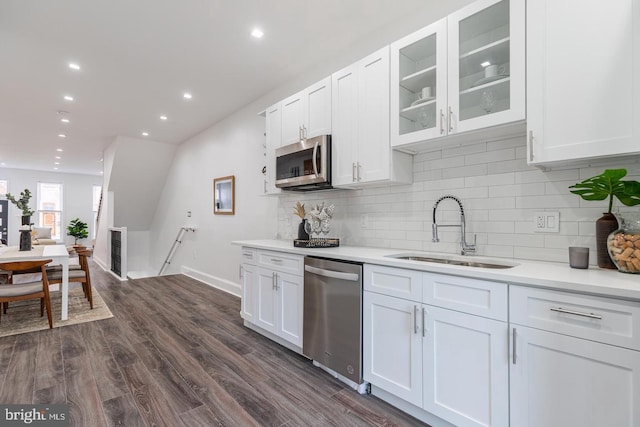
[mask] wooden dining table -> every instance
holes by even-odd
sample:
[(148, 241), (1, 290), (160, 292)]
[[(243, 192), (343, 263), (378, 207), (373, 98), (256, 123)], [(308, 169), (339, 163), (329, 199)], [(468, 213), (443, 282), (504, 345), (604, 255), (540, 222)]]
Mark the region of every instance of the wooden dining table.
[[(52, 264), (60, 264), (62, 267), (62, 283), (60, 287), (62, 297), (61, 312), (61, 320), (66, 320), (68, 316), (69, 266), (69, 253), (64, 245), (34, 245), (30, 251), (20, 251), (18, 246), (14, 246), (0, 247), (0, 263), (5, 262), (52, 259)], [(55, 290), (54, 285), (51, 285), (51, 290)]]

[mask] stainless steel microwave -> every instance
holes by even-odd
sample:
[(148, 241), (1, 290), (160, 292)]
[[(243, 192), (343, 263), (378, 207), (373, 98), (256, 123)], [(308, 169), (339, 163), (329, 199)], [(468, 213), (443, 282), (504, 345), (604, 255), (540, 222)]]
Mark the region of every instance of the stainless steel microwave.
[(296, 143), (281, 147), (276, 149), (276, 173), (275, 186), (284, 190), (297, 191), (311, 191), (331, 188), (331, 138), (329, 134), (303, 140)]

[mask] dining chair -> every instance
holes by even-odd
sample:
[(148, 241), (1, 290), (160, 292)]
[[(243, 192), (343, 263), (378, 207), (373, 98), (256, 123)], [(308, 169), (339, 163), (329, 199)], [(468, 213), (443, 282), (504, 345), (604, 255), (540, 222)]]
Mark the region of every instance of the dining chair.
[[(0, 302), (4, 307), (8, 302), (39, 298), (40, 302), (41, 316), (43, 316), (45, 307), (47, 312), (49, 327), (53, 329), (53, 323), (48, 280), (45, 267), (44, 265), (53, 261), (49, 258), (48, 260), (28, 261), (20, 261), (0, 263), (0, 270), (4, 271), (8, 273), (8, 284), (0, 285)], [(41, 279), (27, 283), (13, 284), (13, 275), (22, 273), (25, 271), (34, 271), (39, 268)], [(2, 310), (0, 310), (0, 319), (2, 314)]]
[[(79, 261), (79, 269), (74, 269), (70, 267), (69, 272), (69, 283), (78, 282), (82, 284), (84, 295), (88, 300), (90, 304), (90, 308), (93, 309), (92, 289), (89, 269), (88, 258), (92, 254), (92, 250), (78, 250), (77, 253)], [(45, 270), (48, 278), (49, 284), (58, 284), (62, 283), (62, 270), (58, 267), (50, 268)]]

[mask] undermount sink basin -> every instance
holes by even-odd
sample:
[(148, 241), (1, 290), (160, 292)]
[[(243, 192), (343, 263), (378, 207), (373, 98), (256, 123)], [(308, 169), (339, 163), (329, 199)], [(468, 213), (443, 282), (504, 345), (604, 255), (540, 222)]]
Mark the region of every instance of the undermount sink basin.
[(395, 255), (388, 255), (388, 257), (393, 258), (411, 261), (430, 262), (451, 265), (471, 267), (497, 269), (505, 269), (514, 267), (518, 264), (512, 263), (508, 263), (492, 260), (486, 261), (475, 259), (465, 259), (449, 257), (444, 257), (416, 254), (397, 254)]

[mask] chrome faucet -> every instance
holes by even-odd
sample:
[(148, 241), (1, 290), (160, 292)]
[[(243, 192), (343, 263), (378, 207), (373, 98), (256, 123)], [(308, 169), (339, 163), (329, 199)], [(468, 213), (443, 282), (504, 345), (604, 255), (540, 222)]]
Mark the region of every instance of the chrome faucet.
[[(475, 253), (476, 249), (476, 236), (474, 233), (474, 244), (467, 244), (465, 235), (466, 233), (466, 227), (464, 209), (460, 200), (456, 197), (452, 195), (446, 195), (439, 198), (435, 203), (433, 207), (432, 239), (432, 242), (439, 242), (438, 233), (438, 227), (461, 227), (461, 241), (460, 239), (461, 256), (470, 253)], [(449, 224), (439, 225), (436, 221), (436, 211), (439, 203), (446, 199), (451, 199), (457, 202), (460, 208), (460, 212), (461, 224)]]

